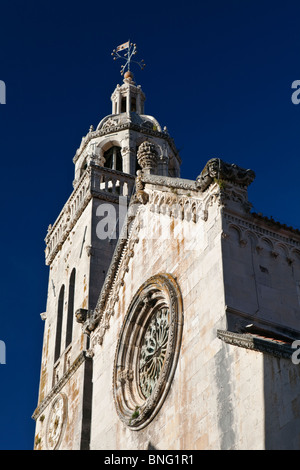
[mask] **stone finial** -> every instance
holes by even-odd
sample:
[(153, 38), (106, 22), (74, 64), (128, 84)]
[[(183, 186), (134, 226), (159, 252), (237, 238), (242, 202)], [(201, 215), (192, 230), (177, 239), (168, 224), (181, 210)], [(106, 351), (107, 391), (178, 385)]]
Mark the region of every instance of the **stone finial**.
[(134, 80), (133, 82), (134, 77), (132, 73), (130, 71), (126, 71), (128, 72), (125, 72), (124, 77), (124, 83), (133, 83), (134, 85)]
[(137, 155), (138, 162), (142, 169), (145, 174), (155, 174), (156, 172), (158, 161), (158, 153), (154, 144), (146, 140), (140, 145), (138, 150)]

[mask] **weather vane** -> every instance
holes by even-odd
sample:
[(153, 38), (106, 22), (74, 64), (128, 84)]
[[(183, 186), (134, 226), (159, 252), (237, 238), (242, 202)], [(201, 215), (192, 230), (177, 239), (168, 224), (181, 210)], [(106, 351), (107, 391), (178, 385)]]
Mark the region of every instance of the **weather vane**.
[[(121, 70), (120, 71), (121, 75), (123, 75), (126, 69), (127, 66), (130, 73), (130, 67), (131, 63), (135, 63), (139, 65), (142, 71), (145, 66), (144, 60), (138, 61), (133, 60), (132, 57), (137, 54), (137, 50), (136, 45), (137, 44), (131, 43), (129, 39), (127, 42), (120, 45), (115, 49), (113, 51), (111, 54), (113, 56), (113, 60), (121, 59), (125, 60), (125, 64), (121, 66)], [(119, 54), (119, 52), (124, 50), (128, 50), (127, 51), (124, 55)]]

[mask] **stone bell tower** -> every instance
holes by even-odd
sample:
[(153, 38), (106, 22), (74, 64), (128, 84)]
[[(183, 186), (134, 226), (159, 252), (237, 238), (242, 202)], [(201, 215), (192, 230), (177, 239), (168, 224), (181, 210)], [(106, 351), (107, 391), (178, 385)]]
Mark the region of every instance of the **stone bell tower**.
[[(46, 311), (40, 316), (45, 321), (38, 404), (33, 416), (36, 421), (35, 449), (89, 449), (92, 409), (93, 358), (89, 354), (89, 336), (82, 330), (82, 325), (96, 305), (110, 265), (119, 234), (119, 222), (123, 217), (130, 199), (135, 191), (135, 180), (138, 169), (142, 169), (147, 173), (166, 176), (179, 177), (180, 159), (173, 141), (166, 128), (162, 129), (158, 121), (154, 117), (144, 114), (145, 96), (140, 86), (135, 84), (132, 73), (128, 71), (124, 76), (123, 85), (117, 85), (111, 97), (112, 113), (101, 120), (95, 129), (92, 125), (82, 141), (73, 159), (75, 170), (72, 193), (54, 223), (48, 227), (45, 253), (46, 263), (49, 267), (49, 278)], [(105, 219), (107, 211), (110, 211), (110, 219)]]

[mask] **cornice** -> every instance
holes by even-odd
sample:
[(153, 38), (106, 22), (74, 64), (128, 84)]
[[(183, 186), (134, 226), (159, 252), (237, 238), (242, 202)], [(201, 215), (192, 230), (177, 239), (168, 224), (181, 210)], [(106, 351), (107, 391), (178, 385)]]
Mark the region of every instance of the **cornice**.
[(228, 227), (232, 226), (237, 228), (240, 234), (240, 244), (246, 244), (245, 233), (252, 233), (261, 238), (263, 237), (271, 240), (275, 243), (282, 243), (291, 249), (296, 249), (300, 250), (300, 236), (299, 232), (279, 223), (273, 223), (266, 218), (262, 217), (258, 217), (254, 214), (242, 214), (225, 209), (223, 211), (223, 215)]
[(104, 130), (98, 130), (89, 132), (82, 140), (81, 144), (75, 155), (73, 159), (73, 163), (76, 163), (81, 154), (87, 146), (92, 139), (112, 134), (119, 132), (123, 130), (130, 130), (145, 134), (146, 135), (157, 137), (166, 140), (169, 144), (177, 158), (180, 164), (181, 160), (173, 140), (167, 133), (147, 128), (131, 122), (128, 122), (107, 128)]
[(254, 335), (248, 334), (236, 333), (229, 331), (221, 330), (217, 330), (217, 337), (228, 344), (240, 347), (247, 349), (269, 354), (276, 357), (283, 358), (291, 359), (292, 355), (295, 350), (291, 346), (291, 345), (282, 341), (278, 341), (270, 338), (265, 338)]
[(163, 176), (147, 174), (142, 174), (141, 177), (143, 183), (147, 183), (155, 185), (171, 187), (170, 188), (189, 190), (195, 191), (199, 191), (197, 187), (196, 186), (196, 181), (186, 179), (178, 178)]
[(300, 230), (275, 220), (271, 217), (263, 216), (265, 215), (255, 213), (251, 213), (252, 217), (258, 222), (262, 222), (271, 227), (275, 229), (286, 230), (287, 232), (291, 232), (296, 235), (300, 236)]

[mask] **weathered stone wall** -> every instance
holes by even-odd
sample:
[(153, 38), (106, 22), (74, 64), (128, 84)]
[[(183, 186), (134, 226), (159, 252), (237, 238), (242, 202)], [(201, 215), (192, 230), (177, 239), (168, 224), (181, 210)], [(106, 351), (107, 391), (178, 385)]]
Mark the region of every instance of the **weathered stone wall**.
[[(158, 214), (150, 211), (150, 205), (142, 206), (142, 211), (136, 218), (136, 224), (146, 221), (137, 233), (138, 241), (134, 246), (134, 256), (130, 258), (122, 289), (119, 293), (119, 299), (102, 344), (94, 347), (94, 359), (91, 449), (146, 449), (150, 445), (158, 449), (180, 449), (211, 448), (219, 446), (218, 433), (216, 425), (218, 403), (217, 388), (212, 386), (212, 382), (217, 380), (215, 369), (216, 355), (223, 345), (216, 335), (216, 330), (224, 327), (224, 299), (221, 254), (221, 220), (218, 204), (211, 206), (207, 222), (200, 219), (195, 223), (189, 215), (184, 220), (162, 213)], [(124, 318), (131, 300), (138, 288), (153, 275), (164, 272), (172, 274), (176, 279), (182, 294), (184, 310), (184, 323), (181, 350), (173, 382), (162, 408), (147, 427), (139, 431), (133, 431), (126, 428), (118, 418), (114, 404), (112, 387), (113, 367), (117, 343)], [(143, 213), (149, 217), (142, 217)]]
[[(92, 200), (81, 214), (81, 219), (76, 224), (54, 259), (50, 266), (47, 303), (45, 315), (44, 338), (38, 408), (42, 407), (37, 416), (35, 447), (47, 449), (46, 439), (47, 427), (49, 425), (49, 415), (53, 401), (58, 394), (62, 393), (67, 399), (66, 428), (63, 434), (64, 438), (60, 445), (65, 449), (80, 448), (82, 421), (82, 393), (84, 381), (84, 371), (85, 365), (84, 361), (70, 373), (70, 369), (79, 356), (86, 347), (86, 340), (80, 325), (75, 321), (74, 312), (79, 308), (88, 308), (89, 298), (90, 273), (89, 264), (89, 254), (85, 247), (91, 244), (91, 220)], [(69, 295), (70, 276), (74, 268), (76, 268), (73, 316), (72, 343), (66, 347), (66, 337)], [(61, 285), (65, 285), (62, 320), (60, 356), (54, 364), (54, 355), (56, 339), (58, 301)], [(58, 385), (67, 376), (62, 386)]]
[[(61, 344), (61, 363), (58, 367), (58, 379), (61, 378), (65, 370), (64, 357), (66, 333), (67, 321), (67, 313), (70, 276), (74, 267), (76, 271), (74, 305), (74, 312), (79, 308), (88, 308), (88, 299), (90, 279), (89, 278), (89, 257), (85, 247), (90, 244), (91, 236), (91, 225), (90, 225), (92, 201), (90, 201), (74, 228), (51, 264), (49, 272), (48, 293), (44, 333), (43, 354), (42, 359), (41, 374), (42, 378), (40, 388), (39, 402), (42, 401), (52, 388), (54, 383), (53, 378), (54, 355), (56, 336), (58, 301), (61, 285), (65, 286), (62, 327)], [(84, 348), (84, 337), (80, 326), (73, 318), (73, 339), (70, 359), (71, 364)]]
[[(246, 244), (240, 242), (240, 234), (229, 228), (224, 218), (224, 206), (217, 197), (212, 197), (204, 218), (188, 216), (181, 220), (165, 206), (158, 211), (149, 203), (143, 206), (134, 223), (131, 238), (137, 237), (138, 242), (129, 244), (132, 254), (127, 260), (129, 269), (124, 271), (125, 249), (120, 263), (115, 285), (123, 278), (123, 282), (113, 314), (105, 325), (105, 334), (101, 334), (101, 343), (94, 346), (94, 363), (91, 449), (211, 449), (299, 449), (299, 382), (300, 369), (289, 359), (278, 357), (226, 343), (218, 338), (217, 330), (228, 328), (228, 317), (226, 311), (229, 299), (237, 301), (231, 306), (247, 314), (257, 305), (256, 288), (253, 278), (253, 256), (262, 256), (255, 261), (257, 269), (261, 264), (273, 273), (269, 264), (279, 260), (265, 250), (263, 240), (258, 249), (245, 255)], [(176, 370), (170, 390), (159, 412), (146, 427), (138, 431), (131, 430), (122, 423), (117, 415), (113, 397), (113, 369), (117, 344), (124, 318), (131, 300), (139, 287), (152, 276), (164, 272), (171, 273), (181, 289), (184, 312), (184, 323), (181, 349)], [(280, 283), (280, 266), (273, 276), (274, 299), (272, 306), (268, 307), (268, 297), (263, 301), (267, 313), (273, 312), (273, 316), (262, 317), (268, 323), (279, 321), (285, 296)], [(293, 322), (297, 316), (297, 300), (295, 284), (291, 285), (291, 275), (286, 272), (291, 266), (285, 256), (284, 272), (287, 277), (284, 282), (291, 297), (288, 304)], [(97, 328), (91, 338), (97, 339)], [(284, 326), (284, 315), (280, 324)], [(295, 323), (286, 321), (292, 327)], [(112, 288), (112, 297), (116, 294)]]
[[(66, 379), (62, 386), (58, 385), (42, 404), (42, 408), (36, 418), (35, 450), (54, 450), (57, 448), (66, 450), (83, 449), (88, 449), (89, 443), (90, 403), (90, 391), (87, 393), (85, 406), (89, 408), (87, 410), (83, 405), (84, 387), (88, 386), (91, 380), (90, 359), (85, 359), (84, 356), (79, 356), (77, 363)], [(62, 397), (64, 398), (65, 408), (63, 412), (59, 410), (54, 418), (51, 419), (52, 406), (56, 399)], [(57, 443), (54, 447), (50, 439), (51, 432), (50, 428), (52, 425), (52, 431), (57, 426), (62, 426)], [(84, 428), (88, 425), (88, 429)], [(56, 434), (52, 432), (52, 436)]]
[[(116, 246), (117, 238), (110, 240), (98, 238), (99, 207), (104, 201), (93, 197), (87, 204), (57, 253), (50, 248), (51, 261), (44, 338), (40, 391), (36, 432), (36, 448), (45, 448), (51, 410), (56, 398), (63, 396), (67, 408), (63, 420), (64, 426), (59, 449), (166, 449), (170, 450), (217, 449), (300, 449), (300, 385), (300, 369), (286, 354), (280, 355), (280, 344), (291, 349), (283, 339), (299, 334), (300, 238), (289, 230), (250, 214), (246, 188), (242, 185), (210, 178), (208, 187), (197, 189), (193, 181), (145, 176), (136, 178), (137, 204), (132, 208), (129, 236)], [(171, 275), (179, 287), (183, 305), (183, 331), (178, 361), (170, 388), (160, 409), (147, 426), (137, 431), (129, 428), (118, 417), (114, 395), (114, 369), (118, 340), (131, 302), (139, 288), (153, 276), (165, 273)], [(95, 310), (84, 325), (73, 322), (73, 343), (65, 349), (65, 341), (69, 283), (72, 269), (76, 268), (74, 309)], [(65, 291), (60, 359), (54, 364), (58, 295), (63, 283)], [(254, 331), (266, 337), (265, 349), (253, 348), (244, 339)], [(90, 343), (83, 332), (83, 327), (92, 329)], [(235, 335), (230, 344), (219, 331)], [(117, 200), (112, 198), (116, 212), (118, 222)]]
[(224, 229), (226, 236), (223, 240), (224, 278), (225, 285), (226, 305), (232, 309), (242, 313), (256, 321), (275, 326), (282, 330), (294, 330), (299, 332), (300, 308), (299, 282), (300, 278), (300, 237), (269, 223), (265, 223), (253, 217), (234, 216), (226, 211), (224, 219)]

